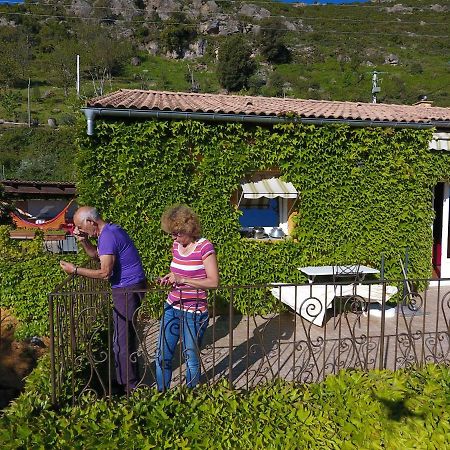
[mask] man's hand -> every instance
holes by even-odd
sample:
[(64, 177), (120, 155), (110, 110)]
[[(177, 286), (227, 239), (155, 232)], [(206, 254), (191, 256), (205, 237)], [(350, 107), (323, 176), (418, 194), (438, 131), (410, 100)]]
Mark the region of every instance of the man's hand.
[(86, 240), (88, 237), (87, 233), (82, 232), (75, 228), (73, 232), (73, 236), (75, 237), (77, 241), (81, 243), (81, 242)]
[(74, 264), (61, 260), (60, 263), (61, 268), (68, 274), (73, 274), (75, 271), (76, 267)]

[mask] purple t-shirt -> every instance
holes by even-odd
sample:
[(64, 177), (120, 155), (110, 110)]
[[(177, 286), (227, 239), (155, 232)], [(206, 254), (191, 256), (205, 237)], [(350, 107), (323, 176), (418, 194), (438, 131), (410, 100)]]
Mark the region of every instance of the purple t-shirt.
[(127, 287), (145, 280), (145, 275), (140, 257), (136, 248), (132, 240), (126, 232), (119, 225), (107, 223), (104, 227), (98, 239), (98, 243), (97, 248), (99, 256), (108, 255), (115, 255), (115, 261), (112, 273), (109, 280), (113, 288), (120, 287)]

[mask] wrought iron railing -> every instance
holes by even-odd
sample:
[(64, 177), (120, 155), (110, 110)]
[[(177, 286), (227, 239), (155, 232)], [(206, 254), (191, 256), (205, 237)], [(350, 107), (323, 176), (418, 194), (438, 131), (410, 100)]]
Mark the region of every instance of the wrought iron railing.
[[(201, 383), (212, 385), (225, 378), (232, 389), (250, 389), (262, 383), (279, 378), (300, 383), (318, 382), (342, 369), (355, 368), (366, 370), (387, 368), (392, 370), (429, 363), (450, 363), (450, 288), (441, 280), (433, 287), (428, 280), (388, 281), (384, 280), (359, 283), (350, 290), (345, 283), (300, 285), (288, 284), (273, 284), (261, 286), (224, 286), (209, 292), (209, 324), (198, 352), (201, 363)], [(82, 393), (91, 392), (101, 397), (114, 395), (115, 384), (112, 327), (111, 291), (105, 283), (78, 277), (70, 277), (49, 296), (50, 307), (51, 357), (53, 397), (54, 404), (68, 397), (75, 403)], [(126, 356), (139, 364), (139, 387), (155, 388), (156, 350), (162, 309), (168, 290), (150, 285), (145, 291), (145, 298), (131, 320), (130, 332), (136, 334), (138, 341), (135, 351)], [(172, 386), (186, 384), (186, 370), (183, 349), (179, 347), (174, 358)], [(261, 315), (265, 302), (273, 312)], [(254, 301), (244, 302), (258, 297), (258, 309), (252, 308)], [(413, 285), (428, 286), (419, 292), (414, 290)], [(238, 312), (236, 305), (247, 312)]]

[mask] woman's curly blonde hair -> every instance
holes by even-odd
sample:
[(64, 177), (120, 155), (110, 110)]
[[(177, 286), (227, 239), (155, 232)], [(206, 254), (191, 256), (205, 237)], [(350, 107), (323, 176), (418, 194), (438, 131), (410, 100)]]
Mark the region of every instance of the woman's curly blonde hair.
[(167, 233), (183, 233), (197, 239), (201, 236), (201, 225), (198, 216), (189, 206), (181, 204), (178, 204), (171, 206), (165, 210), (161, 218), (161, 226), (163, 231)]

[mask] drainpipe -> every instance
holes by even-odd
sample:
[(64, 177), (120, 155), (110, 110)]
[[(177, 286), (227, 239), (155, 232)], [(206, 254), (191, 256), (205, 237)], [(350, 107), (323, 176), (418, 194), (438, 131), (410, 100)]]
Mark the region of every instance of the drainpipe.
[(87, 121), (87, 134), (90, 136), (94, 135), (94, 122), (96, 114), (94, 110), (90, 109), (84, 109), (84, 113)]
[(96, 117), (111, 117), (147, 119), (198, 120), (202, 121), (225, 122), (235, 122), (261, 124), (293, 123), (299, 123), (319, 125), (338, 124), (347, 124), (354, 127), (381, 127), (404, 128), (427, 129), (435, 127), (440, 128), (449, 128), (448, 122), (440, 121), (435, 121), (431, 123), (400, 122), (392, 121), (377, 121), (367, 120), (314, 118), (273, 116), (266, 116), (239, 114), (186, 112), (178, 111), (144, 110), (128, 109), (94, 108), (82, 108), (87, 120), (87, 134), (90, 136), (94, 135), (94, 122)]

